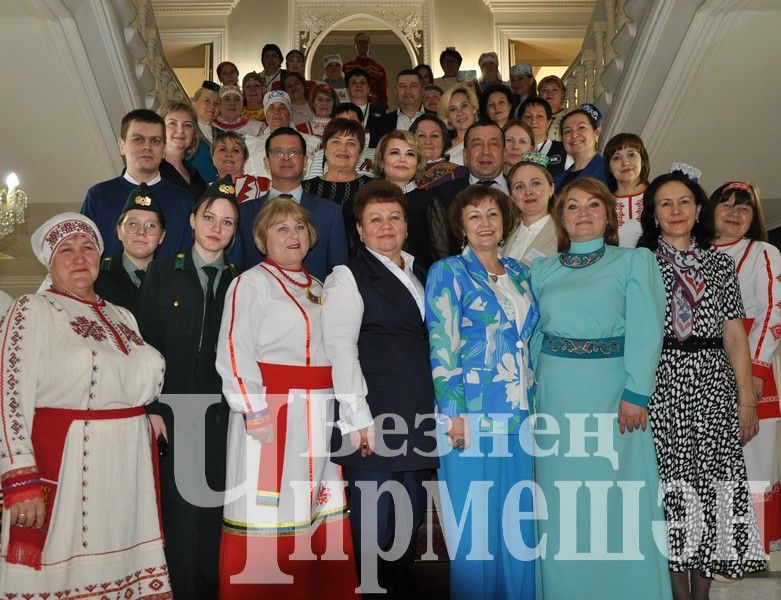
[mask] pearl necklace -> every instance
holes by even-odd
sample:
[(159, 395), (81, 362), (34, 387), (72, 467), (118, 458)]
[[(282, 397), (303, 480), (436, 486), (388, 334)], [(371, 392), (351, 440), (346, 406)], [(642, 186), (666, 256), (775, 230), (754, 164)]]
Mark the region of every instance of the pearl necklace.
[(303, 273), (306, 278), (306, 281), (302, 282), (296, 280), (287, 274), (288, 269), (283, 268), (270, 258), (266, 258), (264, 262), (275, 268), (280, 275), (288, 282), (297, 287), (306, 291), (306, 296), (309, 301), (316, 304), (322, 305), (323, 301), (322, 296), (318, 296), (312, 292), (311, 287), (314, 279), (304, 266), (299, 270), (291, 270), (289, 271)]

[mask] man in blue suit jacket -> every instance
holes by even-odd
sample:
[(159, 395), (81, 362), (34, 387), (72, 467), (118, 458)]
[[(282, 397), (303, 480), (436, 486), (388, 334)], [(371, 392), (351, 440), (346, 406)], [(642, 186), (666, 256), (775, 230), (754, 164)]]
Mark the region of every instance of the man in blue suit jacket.
[(234, 247), (230, 255), (232, 261), (243, 270), (258, 264), (263, 258), (254, 242), (253, 229), (255, 218), (267, 200), (282, 195), (288, 195), (311, 213), (318, 238), (304, 261), (304, 265), (310, 273), (322, 281), (336, 265), (344, 264), (347, 259), (347, 240), (340, 208), (333, 202), (303, 192), (301, 182), (307, 161), (305, 141), (298, 131), (289, 127), (280, 127), (271, 133), (266, 142), (266, 157), (264, 161), (266, 168), (271, 175), (271, 187), (269, 193), (260, 198), (243, 202), (239, 206), (239, 233), (236, 237)]

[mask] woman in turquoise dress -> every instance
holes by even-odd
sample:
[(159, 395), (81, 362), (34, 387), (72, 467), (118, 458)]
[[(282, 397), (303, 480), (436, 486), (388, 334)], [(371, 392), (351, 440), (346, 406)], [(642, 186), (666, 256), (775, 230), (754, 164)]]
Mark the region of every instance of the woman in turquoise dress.
[(538, 259), (532, 264), (532, 287), (540, 307), (540, 323), (534, 338), (532, 353), (537, 381), (535, 436), (536, 441), (535, 476), (542, 495), (536, 498), (540, 541), (546, 545), (540, 559), (542, 598), (581, 598), (655, 600), (671, 598), (665, 551), (664, 512), (658, 501), (658, 468), (646, 406), (654, 388), (654, 375), (661, 351), (665, 293), (660, 271), (650, 251), (617, 248), (618, 227), (613, 196), (600, 181), (583, 177), (563, 188), (554, 209), (560, 255)]
[(499, 190), (475, 184), (458, 193), (449, 209), (452, 233), (465, 244), (462, 254), (437, 261), (428, 272), (426, 287), (426, 314), (436, 402), (443, 423), (440, 432), (440, 517), (450, 557), (450, 599), (485, 600), (509, 598), (534, 599), (535, 544), (533, 506), (531, 439), (528, 417), (534, 382), (529, 359), (529, 342), (539, 315), (529, 287), (527, 267), (510, 258), (497, 256), (499, 244), (514, 226), (510, 198)]

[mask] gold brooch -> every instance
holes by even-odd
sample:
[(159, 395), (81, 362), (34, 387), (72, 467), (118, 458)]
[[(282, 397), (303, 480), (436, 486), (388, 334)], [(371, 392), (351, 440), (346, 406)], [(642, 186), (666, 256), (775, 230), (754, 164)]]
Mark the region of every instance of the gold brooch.
[(225, 184), (221, 184), (218, 188), (220, 192), (224, 193), (225, 194), (235, 194), (235, 187), (231, 185)]
[(152, 201), (150, 197), (146, 196), (136, 196), (134, 200), (135, 205), (146, 206), (150, 206)]

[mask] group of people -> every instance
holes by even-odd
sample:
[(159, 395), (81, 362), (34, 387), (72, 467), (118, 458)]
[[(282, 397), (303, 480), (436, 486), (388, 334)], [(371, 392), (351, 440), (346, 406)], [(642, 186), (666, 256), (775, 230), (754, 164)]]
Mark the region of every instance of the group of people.
[[(206, 81), (191, 101), (128, 112), (120, 125), (119, 149), (126, 166), (123, 175), (90, 188), (80, 212), (58, 214), (35, 231), (30, 243), (50, 275), (37, 293), (16, 298), (1, 323), (0, 466), (3, 500), (0, 590), (21, 597), (83, 593), (80, 597), (277, 598), (416, 597), (412, 568), (428, 506), (435, 506), (450, 559), (450, 598), (706, 598), (714, 576), (738, 577), (767, 568), (767, 555), (781, 544), (777, 434), (781, 414), (771, 365), (781, 332), (781, 253), (768, 243), (759, 195), (750, 183), (730, 180), (707, 197), (695, 168), (682, 164), (650, 181), (650, 158), (639, 136), (616, 134), (599, 153), (601, 114), (593, 104), (563, 109), (564, 87), (556, 77), (536, 82), (528, 65), (515, 65), (503, 83), (494, 52), (480, 56), (481, 79), (459, 72), (461, 56), (453, 47), (442, 52), (439, 80), (425, 64), (396, 75), (397, 110), (385, 113), (366, 34), (357, 34), (358, 63), (339, 80), (340, 57), (328, 57), (326, 87), (303, 79), (304, 56), (296, 49), (285, 57), (273, 43), (262, 48), (263, 72), (245, 75), (242, 94), (235, 65), (224, 62), (216, 69), (223, 87)], [(440, 90), (435, 113), (422, 104), (430, 85)], [(324, 107), (303, 107), (307, 93)], [(353, 102), (339, 102), (342, 87)]]

